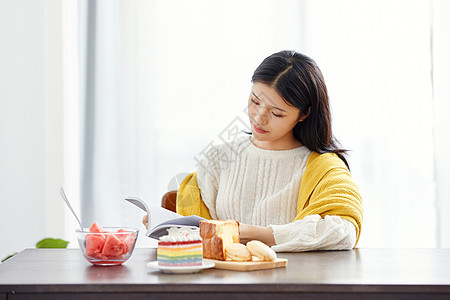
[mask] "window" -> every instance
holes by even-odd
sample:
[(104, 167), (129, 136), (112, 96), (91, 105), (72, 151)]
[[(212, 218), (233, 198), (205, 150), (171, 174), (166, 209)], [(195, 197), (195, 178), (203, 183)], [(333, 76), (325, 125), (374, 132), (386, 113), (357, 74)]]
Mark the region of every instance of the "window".
[(450, 229), (447, 212), (450, 192), (444, 183), (448, 180), (449, 161), (442, 149), (448, 149), (447, 137), (450, 126), (443, 118), (450, 108), (443, 100), (450, 93), (444, 84), (448, 71), (441, 66), (450, 64), (443, 54), (450, 44), (443, 31), (449, 28), (442, 17), (450, 8), (444, 1), (338, 1), (230, 1), (222, 2), (200, 1), (118, 1), (83, 2), (80, 21), (88, 26), (81, 36), (86, 43), (84, 87), (83, 141), (82, 208), (84, 221), (142, 227), (140, 220), (142, 214), (122, 199), (128, 196), (137, 196), (157, 204), (172, 177), (178, 173), (195, 171), (195, 157), (237, 119), (246, 121), (245, 110), (252, 72), (264, 57), (283, 49), (294, 49), (314, 58), (324, 74), (331, 100), (335, 135), (350, 152), (350, 161), (353, 177), (360, 187), (364, 201), (364, 223), (359, 247), (433, 247), (448, 246), (450, 242), (445, 237)]

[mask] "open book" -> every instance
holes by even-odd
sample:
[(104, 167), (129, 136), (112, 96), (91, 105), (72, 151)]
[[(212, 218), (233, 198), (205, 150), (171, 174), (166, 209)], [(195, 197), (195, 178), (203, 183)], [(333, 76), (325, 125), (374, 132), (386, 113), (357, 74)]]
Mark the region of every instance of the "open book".
[(162, 236), (167, 235), (167, 229), (171, 227), (191, 227), (189, 228), (199, 227), (199, 222), (204, 219), (200, 217), (195, 215), (189, 216), (183, 216), (161, 207), (147, 203), (140, 199), (131, 197), (124, 199), (135, 205), (145, 211), (148, 215), (148, 222), (149, 220), (148, 229), (146, 235), (151, 238), (158, 239)]

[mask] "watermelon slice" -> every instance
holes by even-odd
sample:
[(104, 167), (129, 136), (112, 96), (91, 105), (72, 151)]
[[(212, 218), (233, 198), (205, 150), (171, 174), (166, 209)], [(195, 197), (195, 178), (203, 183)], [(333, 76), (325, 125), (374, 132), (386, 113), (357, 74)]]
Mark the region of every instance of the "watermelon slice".
[(125, 244), (119, 239), (118, 239), (116, 235), (112, 234), (108, 234), (103, 248), (101, 253), (111, 259), (120, 257), (125, 253), (127, 253)]
[(97, 253), (95, 254), (91, 257), (98, 259), (104, 260), (108, 260), (109, 258), (101, 253)]
[[(135, 238), (135, 234), (133, 233), (129, 233), (127, 234), (117, 234), (116, 237), (121, 240), (124, 244), (125, 245), (124, 254), (128, 253), (132, 248), (134, 243)], [(120, 229), (119, 228), (118, 232), (127, 232), (126, 230)]]
[(87, 234), (86, 237), (86, 254), (90, 256), (92, 256), (95, 254), (101, 253), (103, 249), (105, 242), (105, 238), (103, 235), (97, 234)]
[(89, 230), (90, 232), (97, 233), (105, 232), (101, 226), (95, 222), (94, 224), (93, 222), (93, 224)]

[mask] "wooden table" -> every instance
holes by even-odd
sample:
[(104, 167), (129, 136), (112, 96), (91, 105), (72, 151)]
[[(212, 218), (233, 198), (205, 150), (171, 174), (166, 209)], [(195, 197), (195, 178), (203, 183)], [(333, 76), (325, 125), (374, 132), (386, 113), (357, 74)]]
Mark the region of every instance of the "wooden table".
[(136, 249), (131, 259), (121, 266), (109, 267), (99, 267), (90, 265), (77, 249), (27, 249), (0, 265), (0, 300), (14, 299), (148, 299), (151, 294), (157, 299), (182, 298), (209, 299), (213, 296), (215, 300), (222, 299), (297, 299), (300, 295), (306, 298), (359, 299), (401, 298), (406, 299), (450, 299), (450, 249), (359, 249), (348, 251), (335, 251), (300, 253), (280, 253), (278, 257), (289, 258), (288, 267), (278, 269), (244, 272), (213, 269), (206, 269), (194, 274), (165, 274), (153, 269), (148, 268), (146, 264), (156, 259), (156, 249)]

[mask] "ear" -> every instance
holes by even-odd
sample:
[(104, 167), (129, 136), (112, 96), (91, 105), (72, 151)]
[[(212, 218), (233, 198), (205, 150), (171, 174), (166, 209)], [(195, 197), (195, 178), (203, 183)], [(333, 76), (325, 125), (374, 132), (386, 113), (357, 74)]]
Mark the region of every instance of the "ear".
[(300, 118), (299, 118), (298, 122), (301, 122), (305, 120), (310, 114), (311, 110), (311, 106), (309, 106), (308, 111), (300, 116)]

